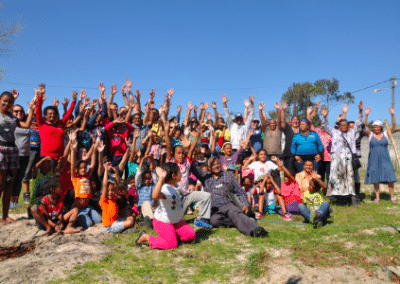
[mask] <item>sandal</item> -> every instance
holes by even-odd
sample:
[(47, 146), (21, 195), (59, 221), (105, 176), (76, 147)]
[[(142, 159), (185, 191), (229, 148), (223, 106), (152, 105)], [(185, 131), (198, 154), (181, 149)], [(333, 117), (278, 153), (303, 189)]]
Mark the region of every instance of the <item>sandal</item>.
[(397, 204), (396, 198), (391, 198), (392, 205), (393, 204)]
[(376, 199), (375, 198), (374, 203), (379, 203), (380, 201), (380, 199)]

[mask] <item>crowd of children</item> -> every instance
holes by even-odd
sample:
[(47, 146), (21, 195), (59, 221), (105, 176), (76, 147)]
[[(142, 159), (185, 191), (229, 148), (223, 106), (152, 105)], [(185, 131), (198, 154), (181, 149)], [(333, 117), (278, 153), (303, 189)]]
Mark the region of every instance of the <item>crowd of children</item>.
[[(308, 111), (309, 119), (300, 119), (296, 116), (285, 122), (286, 103), (275, 104), (277, 120), (267, 121), (263, 102), (259, 104), (261, 124), (254, 114), (254, 96), (246, 100), (244, 118), (240, 112), (231, 117), (227, 106), (228, 95), (222, 97), (225, 119), (218, 113), (216, 104), (201, 103), (199, 109), (189, 102), (184, 121), (180, 123), (182, 106), (178, 106), (176, 116), (169, 116), (174, 90), (169, 90), (160, 109), (155, 109), (155, 91), (151, 91), (147, 102), (142, 107), (140, 91), (132, 92), (132, 83), (127, 79), (121, 90), (125, 105), (120, 107), (113, 101), (118, 89), (113, 85), (107, 102), (104, 84), (99, 85), (100, 97), (90, 101), (85, 90), (72, 92), (72, 103), (68, 109), (69, 98), (63, 100), (64, 116), (60, 119), (57, 98), (41, 112), (46, 93), (45, 84), (40, 84), (26, 114), (19, 114), (22, 107), (14, 103), (18, 96), (17, 89), (0, 95), (0, 189), (3, 199), (3, 215), (0, 224), (8, 224), (16, 221), (8, 216), (9, 207), (17, 207), (20, 190), (14, 195), (13, 182), (20, 187), (22, 182), (32, 179), (32, 194), (24, 190), (24, 201), (30, 203), (28, 214), (36, 219), (37, 227), (49, 234), (61, 231), (65, 234), (79, 233), (81, 227), (89, 227), (101, 222), (106, 232), (115, 233), (132, 230), (140, 219), (148, 229), (154, 229), (160, 237), (152, 236), (142, 230), (136, 242), (138, 246), (146, 242), (151, 248), (172, 249), (178, 247), (178, 240), (189, 242), (195, 239), (196, 234), (193, 228), (184, 221), (184, 215), (197, 211), (194, 227), (210, 228), (230, 223), (248, 236), (266, 236), (267, 232), (254, 222), (264, 218), (264, 214), (281, 214), (284, 220), (290, 221), (294, 214), (300, 214), (317, 228), (326, 223), (331, 213), (330, 205), (326, 200), (328, 186), (334, 186), (320, 171), (326, 167), (316, 167), (331, 152), (332, 140), (323, 130), (321, 140), (318, 133), (310, 130), (313, 108)], [(22, 139), (30, 141), (30, 151), (23, 152), (23, 159), (18, 156)], [(351, 168), (348, 178), (354, 179), (357, 169)], [(30, 129), (17, 136), (13, 134), (16, 129)], [(338, 131), (347, 132), (342, 126), (343, 120), (338, 120)], [(214, 122), (207, 108), (214, 108)], [(357, 197), (358, 192), (350, 191), (350, 195)], [(23, 168), (25, 172), (17, 175), (17, 170)], [(31, 166), (20, 167), (23, 161)], [(288, 155), (286, 150), (291, 148), (293, 153)], [(281, 172), (285, 178), (281, 183)]]

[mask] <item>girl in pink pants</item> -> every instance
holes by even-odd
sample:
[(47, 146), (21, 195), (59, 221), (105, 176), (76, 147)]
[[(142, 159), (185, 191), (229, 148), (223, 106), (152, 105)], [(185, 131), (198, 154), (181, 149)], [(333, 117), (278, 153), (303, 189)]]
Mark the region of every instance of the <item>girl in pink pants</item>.
[(175, 163), (170, 162), (163, 165), (162, 168), (155, 168), (159, 178), (155, 187), (152, 193), (152, 197), (155, 201), (159, 201), (159, 205), (154, 214), (153, 224), (154, 228), (160, 237), (151, 236), (144, 231), (140, 233), (139, 237), (136, 241), (137, 247), (146, 242), (154, 249), (174, 249), (178, 247), (178, 241), (177, 237), (179, 236), (180, 240), (184, 242), (189, 242), (195, 239), (196, 234), (193, 228), (191, 227), (182, 219), (186, 210), (183, 206), (183, 190), (176, 185), (181, 179), (180, 167)]

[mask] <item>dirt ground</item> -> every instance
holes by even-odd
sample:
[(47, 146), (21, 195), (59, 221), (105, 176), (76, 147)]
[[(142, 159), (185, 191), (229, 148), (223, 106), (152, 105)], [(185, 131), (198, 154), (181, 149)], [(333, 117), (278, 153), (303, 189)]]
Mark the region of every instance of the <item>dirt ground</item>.
[(105, 245), (101, 243), (113, 236), (103, 231), (101, 223), (80, 233), (72, 235), (61, 235), (43, 236), (45, 231), (38, 231), (33, 220), (28, 220), (23, 217), (27, 214), (10, 214), (11, 217), (18, 220), (18, 223), (0, 227), (0, 247), (18, 246), (22, 243), (34, 241), (36, 247), (32, 252), (17, 258), (10, 258), (0, 262), (0, 283), (45, 283), (50, 280), (65, 277), (63, 271), (71, 269), (77, 265), (90, 261), (94, 261), (104, 258), (111, 250)]
[[(12, 218), (19, 219), (16, 224), (0, 227), (0, 247), (16, 246), (33, 241), (36, 247), (33, 251), (17, 258), (10, 258), (0, 262), (0, 283), (45, 283), (53, 279), (65, 278), (64, 271), (68, 271), (77, 265), (90, 261), (95, 261), (101, 259), (110, 253), (110, 249), (101, 242), (113, 236), (104, 232), (100, 224), (74, 235), (61, 235), (43, 236), (44, 231), (38, 231), (33, 220), (24, 219), (24, 214), (13, 214)], [(365, 270), (349, 266), (332, 268), (314, 267), (306, 266), (299, 262), (292, 262), (288, 256), (289, 251), (281, 249), (270, 249), (269, 253), (274, 257), (273, 263), (268, 265), (268, 276), (257, 279), (255, 283), (349, 283), (390, 283), (389, 279), (382, 273), (378, 274), (378, 278), (373, 278), (367, 275)], [(243, 283), (243, 277), (232, 278), (230, 283)]]

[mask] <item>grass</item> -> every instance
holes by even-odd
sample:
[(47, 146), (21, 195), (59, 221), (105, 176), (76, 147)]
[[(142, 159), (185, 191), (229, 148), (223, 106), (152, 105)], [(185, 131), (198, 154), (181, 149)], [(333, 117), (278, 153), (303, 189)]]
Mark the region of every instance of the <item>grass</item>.
[[(388, 226), (400, 225), (399, 207), (384, 199), (383, 193), (380, 204), (368, 202), (360, 204), (358, 210), (352, 207), (332, 205), (333, 213), (329, 224), (317, 230), (310, 225), (304, 225), (302, 218), (297, 217), (291, 222), (285, 222), (279, 215), (267, 215), (258, 223), (269, 231), (269, 238), (257, 239), (244, 236), (234, 228), (221, 228), (209, 230), (202, 229), (197, 231), (197, 237), (193, 244), (184, 244), (175, 250), (164, 251), (152, 250), (147, 247), (137, 248), (135, 242), (138, 234), (130, 235), (126, 234), (116, 235), (105, 243), (113, 250), (110, 255), (98, 262), (89, 262), (64, 273), (65, 277), (53, 281), (49, 283), (125, 283), (143, 282), (150, 283), (227, 283), (231, 282), (252, 283), (256, 280), (268, 278), (269, 267), (277, 261), (283, 265), (293, 265), (301, 273), (302, 265), (328, 267), (336, 267), (348, 265), (362, 268), (372, 275), (377, 267), (384, 265), (400, 266), (400, 234)], [(372, 186), (362, 186), (367, 201), (374, 198)], [(186, 216), (187, 222), (192, 223), (194, 216)], [(16, 212), (24, 212), (25, 204), (20, 207)], [(382, 186), (380, 191), (387, 192), (387, 186)], [(157, 235), (153, 230), (150, 234)]]

